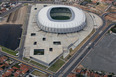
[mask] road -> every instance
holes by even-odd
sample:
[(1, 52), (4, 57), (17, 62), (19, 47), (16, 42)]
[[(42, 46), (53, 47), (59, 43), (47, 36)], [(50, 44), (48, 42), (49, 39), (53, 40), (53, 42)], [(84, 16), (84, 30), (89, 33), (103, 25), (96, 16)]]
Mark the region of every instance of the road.
[[(94, 34), (81, 48), (77, 51), (65, 65), (53, 76), (56, 77), (67, 77), (68, 74), (71, 73), (71, 72), (81, 61), (86, 55), (90, 50), (93, 46), (94, 48), (95, 43), (105, 34), (105, 31), (106, 33), (108, 29), (109, 31), (109, 29), (112, 25), (116, 24), (116, 23), (113, 23), (111, 24), (103, 30), (100, 34), (99, 33), (104, 27), (106, 24), (106, 20), (105, 22), (104, 16), (108, 15), (109, 14), (111, 13), (106, 13), (102, 15), (103, 23), (103, 24)], [(93, 41), (92, 41), (94, 37), (98, 35), (98, 34), (100, 35)]]
[[(63, 2), (59, 2), (49, 1), (45, 0), (47, 1), (39, 1), (35, 0), (29, 1), (21, 0), (23, 1), (15, 1), (18, 3), (33, 3), (46, 4), (69, 4), (69, 5), (74, 3), (71, 2), (67, 2), (69, 3)], [(13, 2), (11, 1), (4, 1), (6, 0), (2, 1), (3, 2)]]
[(23, 57), (24, 45), (27, 32), (28, 23), (31, 10), (31, 5), (27, 7), (29, 8), (27, 9), (28, 11), (27, 12), (25, 24), (23, 25), (23, 29), (22, 33), (23, 31), (21, 38), (22, 38), (20, 43), (19, 52), (19, 58), (21, 61)]
[(2, 52), (1, 48), (0, 51), (1, 56), (2, 55), (6, 55), (14, 60), (25, 64), (30, 66), (34, 68), (42, 71), (48, 74), (53, 75), (53, 72), (50, 71), (42, 68), (38, 66), (36, 66), (32, 64), (26, 63), (23, 59), (22, 61), (23, 53), (24, 46), (25, 40), (25, 36), (26, 38), (28, 24), (29, 18), (31, 7), (30, 5), (28, 8), (28, 12), (27, 13), (25, 25), (24, 24), (22, 36), (21, 43), (19, 50), (19, 56), (17, 57), (4, 52)]
[(23, 4), (21, 4), (17, 6), (12, 8), (12, 9), (9, 10), (1, 14), (0, 13), (0, 17), (3, 17), (13, 12), (14, 11), (15, 11), (23, 6), (21, 5)]
[(109, 9), (110, 9), (113, 4), (115, 1), (115, 0), (110, 4), (109, 5), (105, 10), (105, 12)]
[[(104, 34), (112, 25), (116, 24), (116, 23), (114, 23), (105, 28), (96, 39), (92, 42), (93, 38), (97, 35), (98, 35), (101, 30), (103, 29), (106, 24), (106, 22), (104, 18), (104, 16), (108, 15), (110, 13), (106, 13), (102, 15), (103, 23), (103, 24), (92, 36), (81, 48), (77, 51), (65, 65), (55, 74), (54, 73), (54, 77), (65, 77), (75, 68), (86, 55), (94, 45)], [(33, 67), (34, 68), (36, 68), (47, 73), (52, 75), (53, 73), (49, 71), (36, 66), (30, 65), (32, 64), (27, 63), (22, 60), (23, 54), (24, 44), (26, 32), (26, 30), (23, 31), (25, 31), (22, 36), (23, 36), (24, 39), (22, 39), (23, 44), (22, 44), (20, 49), (19, 58), (17, 58), (8, 54), (2, 52), (0, 53), (5, 54), (10, 57), (18, 61)], [(27, 25), (28, 25), (28, 21), (27, 20), (26, 25)], [(27, 26), (24, 28), (25, 29), (27, 29)], [(88, 46), (88, 45), (90, 42), (91, 44)], [(11, 11), (10, 9), (11, 13), (13, 10)], [(23, 3), (25, 3), (24, 1)], [(29, 11), (28, 13), (30, 13)], [(5, 15), (7, 15), (6, 13)]]
[(43, 67), (36, 66), (32, 64), (28, 63), (23, 60), (18, 59), (18, 57), (14, 56), (4, 52), (0, 49), (0, 53), (1, 55), (5, 55), (18, 62), (20, 62), (29, 66), (34, 67), (32, 68), (37, 69), (51, 75), (55, 74), (54, 73), (48, 70), (41, 68)]

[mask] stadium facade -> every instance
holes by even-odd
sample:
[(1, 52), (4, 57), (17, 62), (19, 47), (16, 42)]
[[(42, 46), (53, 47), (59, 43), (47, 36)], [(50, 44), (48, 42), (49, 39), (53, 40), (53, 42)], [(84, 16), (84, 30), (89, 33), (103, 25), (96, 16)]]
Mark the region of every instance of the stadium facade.
[(54, 5), (46, 7), (45, 7), (39, 10), (37, 14), (37, 21), (38, 27), (42, 30), (47, 32), (58, 33), (68, 33), (77, 32), (83, 29), (86, 25), (86, 17), (84, 13), (81, 9), (75, 7), (63, 5)]

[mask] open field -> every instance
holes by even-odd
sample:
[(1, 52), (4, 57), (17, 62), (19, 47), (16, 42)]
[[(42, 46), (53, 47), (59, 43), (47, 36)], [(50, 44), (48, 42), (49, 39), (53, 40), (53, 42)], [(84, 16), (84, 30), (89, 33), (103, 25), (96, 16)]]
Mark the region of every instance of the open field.
[(27, 6), (24, 6), (14, 12), (11, 13), (5, 17), (4, 16), (4, 20), (1, 22), (0, 23), (1, 24), (23, 24), (26, 16), (27, 10)]

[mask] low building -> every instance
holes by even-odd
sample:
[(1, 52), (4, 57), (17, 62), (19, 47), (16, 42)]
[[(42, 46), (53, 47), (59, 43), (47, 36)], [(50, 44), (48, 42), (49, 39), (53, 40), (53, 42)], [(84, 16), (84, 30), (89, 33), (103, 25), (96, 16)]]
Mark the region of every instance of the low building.
[(1, 58), (0, 56), (0, 63), (1, 63), (5, 62), (8, 58), (6, 56), (2, 56)]
[(3, 71), (2, 67), (1, 69), (0, 67), (0, 71)]
[(69, 77), (76, 77), (76, 74), (72, 73), (67, 76)]
[(16, 77), (20, 76), (21, 72), (22, 71), (18, 70), (14, 73), (14, 77)]
[(11, 75), (14, 70), (11, 68), (12, 69), (8, 69), (2, 76), (3, 77), (7, 77), (11, 76)]
[(22, 73), (23, 74), (24, 74), (28, 71), (29, 71), (30, 68), (31, 67), (23, 64), (20, 65), (20, 69)]

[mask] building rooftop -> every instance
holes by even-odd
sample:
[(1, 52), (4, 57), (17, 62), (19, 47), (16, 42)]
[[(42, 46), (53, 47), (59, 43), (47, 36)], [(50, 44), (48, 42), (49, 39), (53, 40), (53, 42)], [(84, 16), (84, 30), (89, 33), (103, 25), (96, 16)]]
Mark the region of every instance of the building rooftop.
[(0, 56), (0, 63), (2, 63), (8, 59), (6, 56), (2, 56), (1, 58)]
[(18, 77), (21, 73), (21, 72), (22, 71), (18, 70), (14, 73), (14, 77)]

